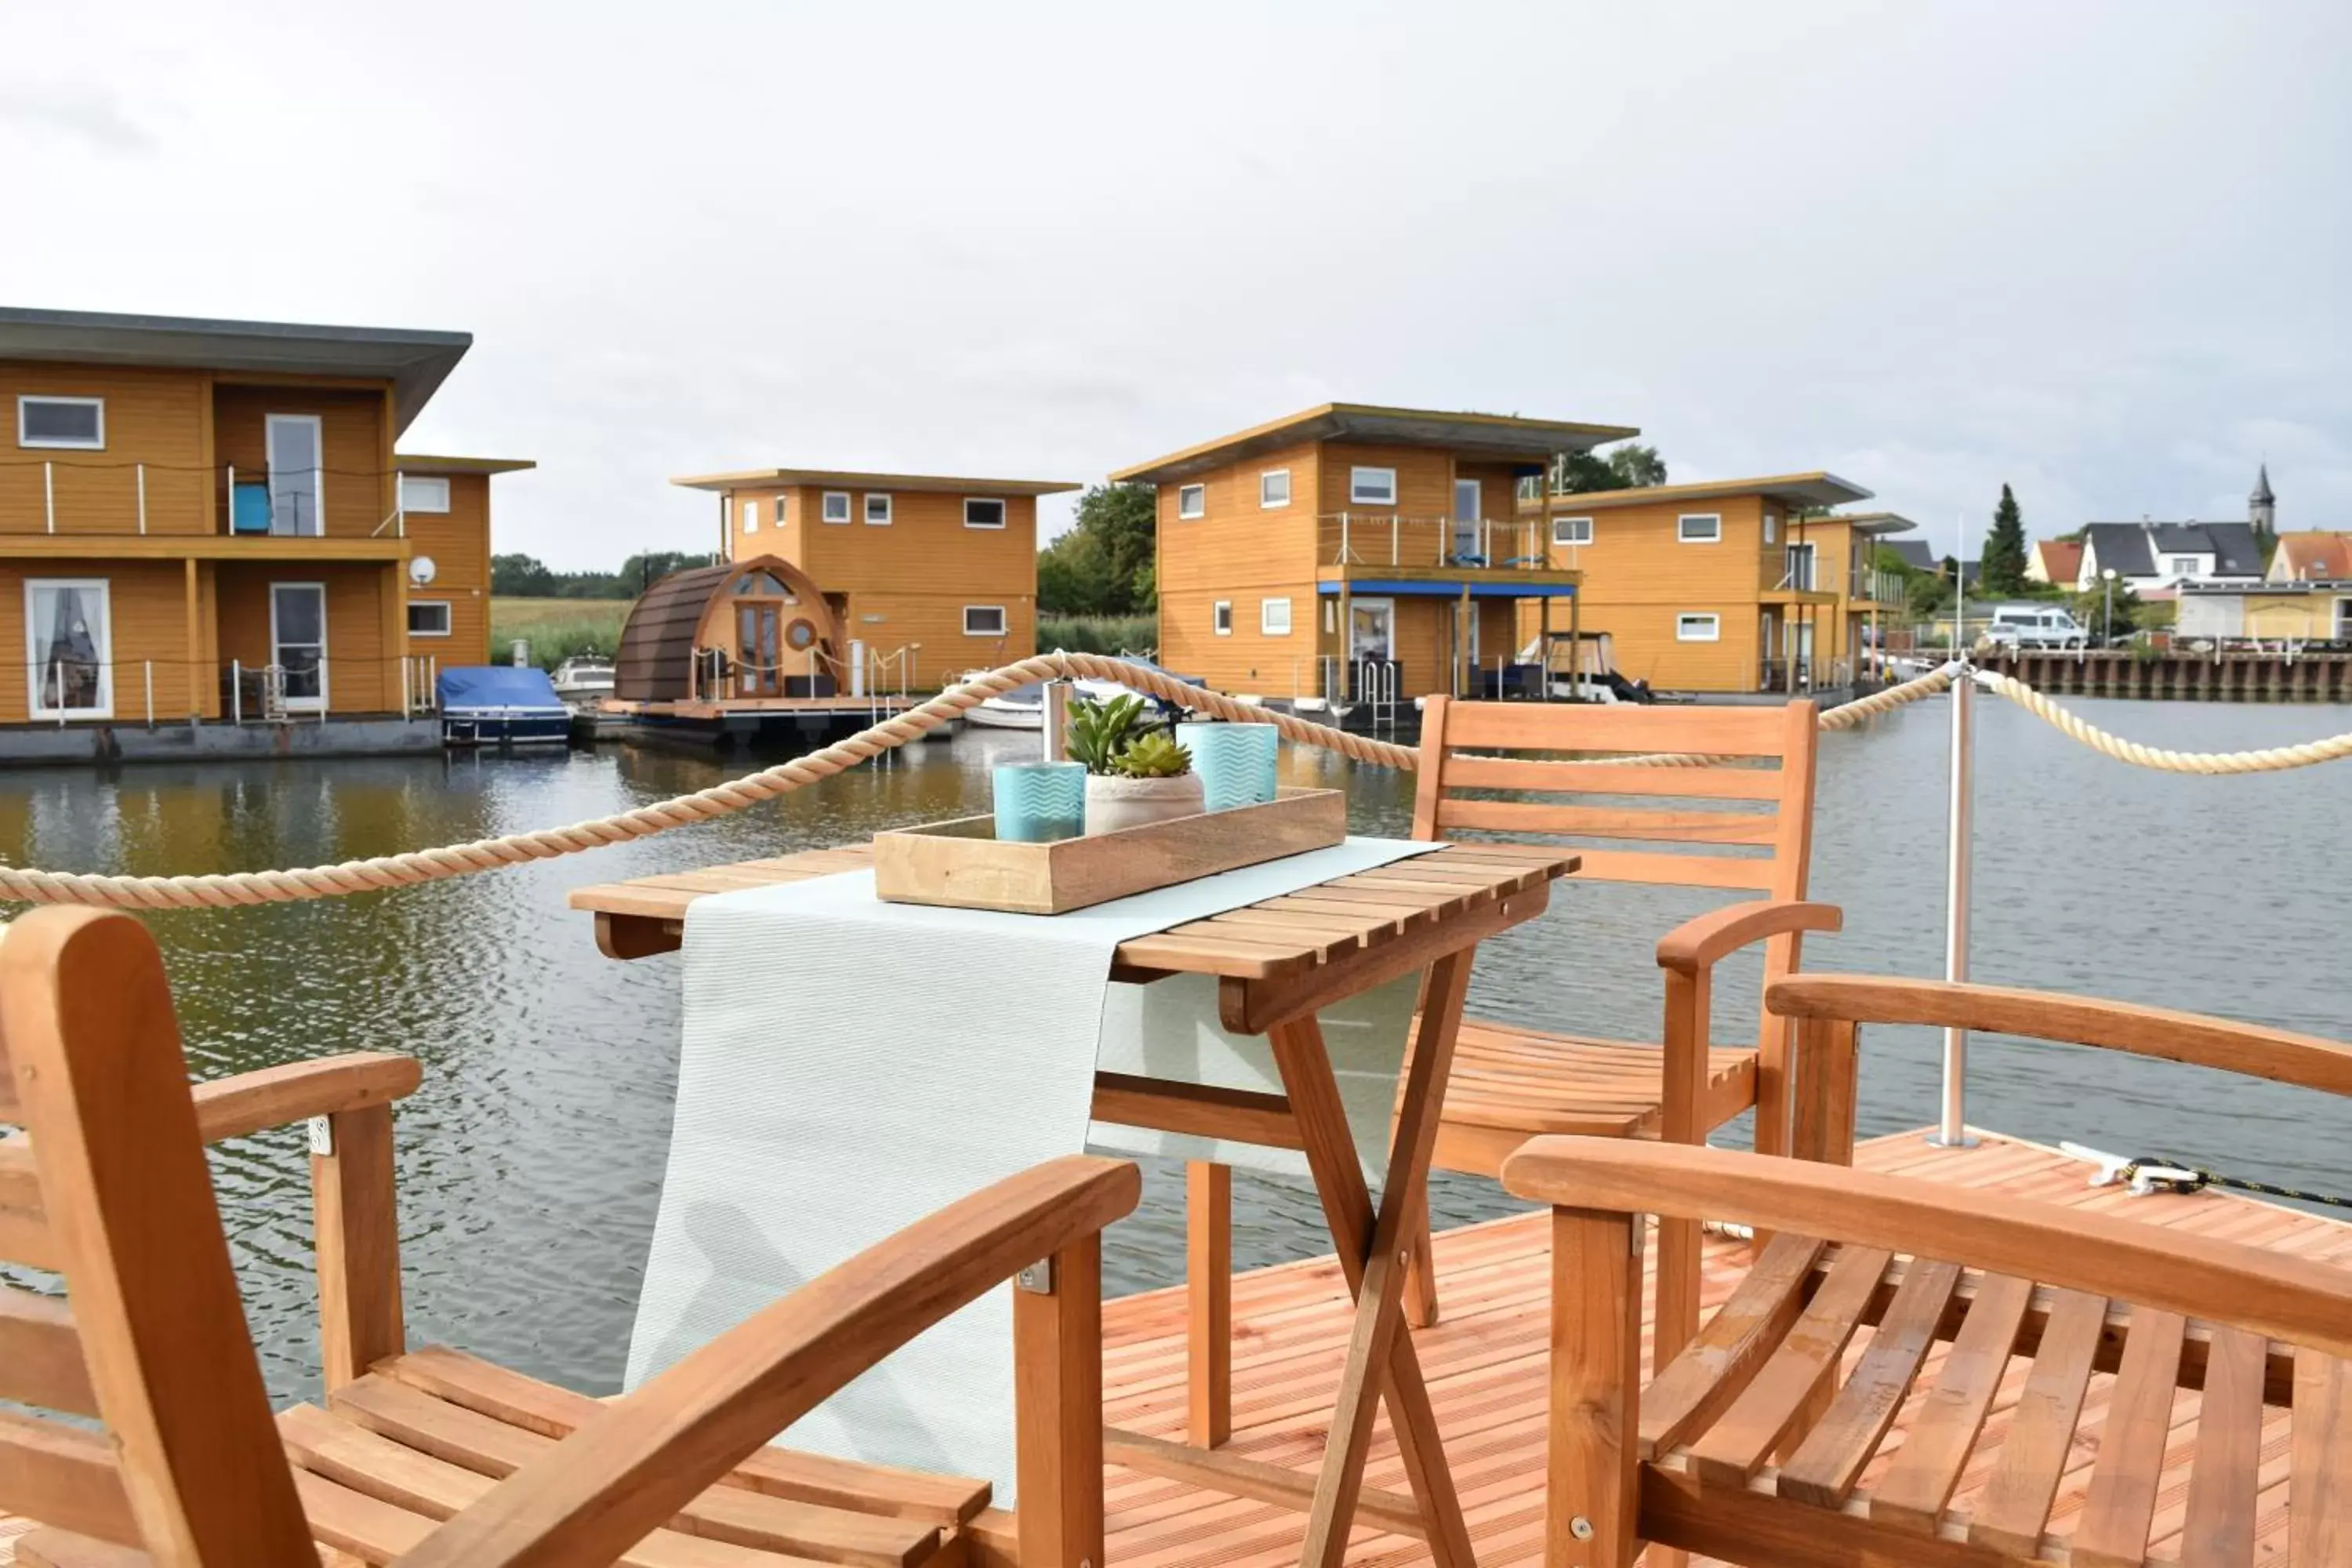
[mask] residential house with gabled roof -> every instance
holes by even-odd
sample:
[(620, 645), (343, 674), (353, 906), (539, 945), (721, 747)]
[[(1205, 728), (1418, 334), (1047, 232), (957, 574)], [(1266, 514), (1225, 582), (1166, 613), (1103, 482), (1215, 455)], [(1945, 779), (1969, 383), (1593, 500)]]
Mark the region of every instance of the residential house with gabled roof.
[(2084, 549), (2074, 585), (2083, 591), (2098, 584), (2109, 570), (2141, 596), (2168, 597), (2183, 584), (2239, 584), (2261, 582), (2264, 570), (2258, 541), (2251, 522), (2093, 522), (2084, 529)]
[(2264, 577), (2268, 583), (2329, 582), (2352, 582), (2352, 533), (2313, 531), (2278, 535), (2277, 547)]
[(2079, 575), (2084, 545), (2080, 540), (2043, 540), (2036, 542), (2030, 552), (2025, 575), (2031, 581), (2068, 588), (2074, 588)]

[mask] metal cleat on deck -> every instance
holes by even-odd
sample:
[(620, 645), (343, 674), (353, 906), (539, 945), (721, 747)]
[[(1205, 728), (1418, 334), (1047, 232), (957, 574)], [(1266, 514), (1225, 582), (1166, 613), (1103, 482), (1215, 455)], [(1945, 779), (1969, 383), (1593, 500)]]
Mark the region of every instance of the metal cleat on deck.
[(2095, 1164), (2098, 1168), (2087, 1184), (2094, 1188), (2126, 1184), (2131, 1195), (2143, 1196), (2159, 1191), (2175, 1194), (2200, 1191), (2208, 1184), (2209, 1177), (2202, 1172), (2157, 1163), (2146, 1158), (2118, 1156), (2081, 1144), (2061, 1141), (2060, 1149), (2068, 1155)]

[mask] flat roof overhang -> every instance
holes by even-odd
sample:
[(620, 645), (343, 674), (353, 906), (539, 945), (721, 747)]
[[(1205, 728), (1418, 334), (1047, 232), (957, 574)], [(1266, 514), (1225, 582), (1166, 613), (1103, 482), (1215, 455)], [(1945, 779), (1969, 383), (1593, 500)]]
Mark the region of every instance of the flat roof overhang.
[(482, 474), (492, 475), (533, 469), (538, 464), (530, 459), (425, 455), (399, 453), (394, 456), (394, 466), (404, 473), (431, 476)]
[(992, 479), (808, 469), (778, 467), (673, 478), (673, 485), (715, 492), (750, 488), (804, 486), (929, 493), (954, 493), (986, 499), (1012, 496), (1032, 497), (1074, 491), (1083, 488), (1078, 481)]
[(1110, 473), (1113, 482), (1166, 483), (1185, 479), (1232, 462), (1309, 441), (1349, 440), (1373, 444), (1442, 448), (1472, 459), (1516, 462), (1528, 473), (1540, 472), (1549, 458), (1560, 453), (1587, 451), (1596, 445), (1640, 435), (1639, 427), (1525, 418), (1515, 416), (1404, 409), (1357, 404), (1330, 403)]
[(312, 563), (404, 561), (411, 555), (411, 541), (394, 536), (315, 537), (211, 534), (98, 535), (45, 534), (0, 536), (0, 559), (183, 560), (304, 562)]
[(258, 374), (387, 380), (393, 384), (396, 436), (413, 422), (472, 343), (468, 333), (0, 307), (0, 359), (102, 366), (183, 368)]
[(1389, 566), (1373, 568), (1320, 567), (1317, 590), (1319, 596), (1335, 596), (1344, 590), (1351, 595), (1424, 596), (1460, 599), (1466, 590), (1469, 597), (1514, 599), (1575, 596), (1581, 574), (1558, 571), (1488, 572), (1438, 569), (1419, 570)]
[[(1642, 505), (1702, 501), (1759, 495), (1801, 506), (1832, 507), (1871, 498), (1874, 492), (1823, 470), (1803, 473), (1570, 494), (1546, 498), (1543, 509), (1553, 515), (1577, 515), (1583, 512)], [(1811, 521), (1840, 521), (1829, 517)]]

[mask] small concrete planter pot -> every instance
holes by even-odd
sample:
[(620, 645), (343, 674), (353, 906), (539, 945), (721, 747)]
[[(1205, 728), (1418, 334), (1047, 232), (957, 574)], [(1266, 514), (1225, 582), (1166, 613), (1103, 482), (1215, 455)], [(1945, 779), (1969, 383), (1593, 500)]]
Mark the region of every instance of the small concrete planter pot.
[(1090, 837), (1205, 812), (1203, 784), (1197, 774), (1188, 773), (1171, 777), (1135, 778), (1099, 774), (1087, 777), (1085, 811), (1085, 833)]

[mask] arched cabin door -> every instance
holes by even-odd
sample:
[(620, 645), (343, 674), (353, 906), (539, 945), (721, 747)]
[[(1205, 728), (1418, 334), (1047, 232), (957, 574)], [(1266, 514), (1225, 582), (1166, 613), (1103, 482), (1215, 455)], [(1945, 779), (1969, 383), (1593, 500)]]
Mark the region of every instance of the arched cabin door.
[(755, 566), (732, 582), (729, 589), (735, 647), (730, 696), (740, 699), (818, 695), (825, 665), (820, 646), (824, 639), (824, 616), (774, 572)]

